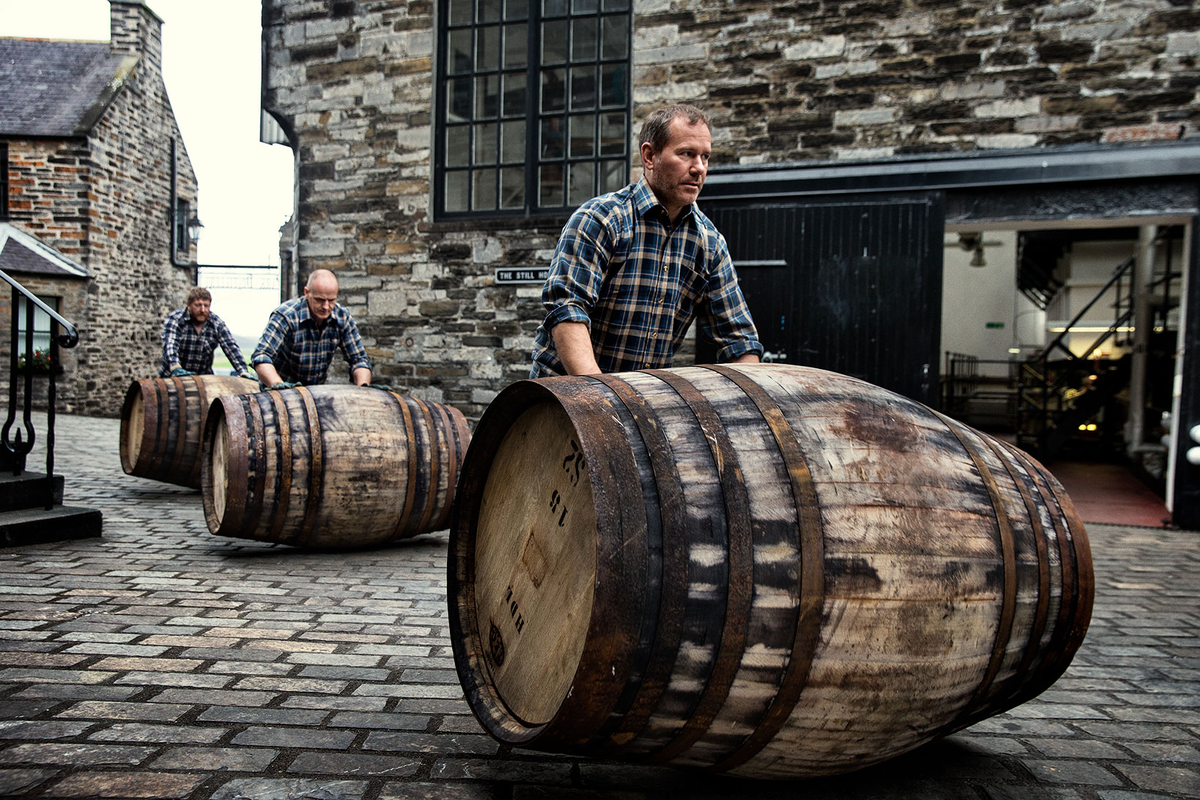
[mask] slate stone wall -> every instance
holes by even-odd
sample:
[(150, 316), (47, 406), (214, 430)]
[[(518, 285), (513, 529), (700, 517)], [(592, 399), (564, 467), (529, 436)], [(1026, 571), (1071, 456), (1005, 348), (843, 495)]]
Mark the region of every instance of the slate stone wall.
[[(195, 202), (197, 181), (177, 130), (161, 73), (161, 21), (140, 2), (112, 4), (114, 51), (128, 53), (136, 46), (143, 55), (132, 74), (86, 138), (63, 140), (9, 140), (10, 220), (91, 271), (82, 305), (72, 301), (62, 314), (80, 330), (80, 345), (64, 354), (64, 373), (59, 387), (60, 411), (100, 416), (116, 416), (131, 380), (157, 375), (162, 318), (181, 305), (195, 275), (192, 269), (171, 266), (169, 215), (171, 138), (180, 140), (178, 155), (179, 197)], [(0, 325), (7, 326), (8, 314), (0, 312)], [(181, 252), (181, 260), (192, 260), (194, 253)]]
[[(877, 0), (861, 2), (718, 2), (714, 0), (634, 0), (634, 129), (651, 109), (665, 102), (692, 102), (714, 115), (714, 165), (882, 159), (914, 154), (1123, 143), (1197, 135), (1200, 40), (1200, 14), (1188, 3), (1157, 0), (1004, 3)], [(265, 104), (294, 132), (298, 153), (298, 264), (302, 276), (318, 266), (334, 269), (341, 277), (342, 300), (360, 322), (380, 379), (425, 398), (455, 405), (475, 419), (499, 389), (526, 374), (533, 331), (543, 315), (536, 287), (495, 286), (495, 267), (546, 266), (564, 218), (516, 223), (442, 223), (430, 218), (430, 193), (435, 5), (429, 0), (269, 0), (264, 4)]]

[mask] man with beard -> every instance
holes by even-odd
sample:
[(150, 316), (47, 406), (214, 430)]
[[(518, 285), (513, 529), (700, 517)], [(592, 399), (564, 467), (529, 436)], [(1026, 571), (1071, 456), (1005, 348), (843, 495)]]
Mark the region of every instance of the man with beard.
[(193, 287), (186, 296), (185, 307), (170, 313), (164, 321), (161, 334), (162, 342), (162, 355), (160, 361), (159, 377), (180, 376), (194, 374), (212, 374), (213, 354), (216, 347), (220, 346), (237, 375), (254, 380), (255, 374), (248, 369), (240, 349), (225, 322), (211, 311), (211, 293), (203, 287)]

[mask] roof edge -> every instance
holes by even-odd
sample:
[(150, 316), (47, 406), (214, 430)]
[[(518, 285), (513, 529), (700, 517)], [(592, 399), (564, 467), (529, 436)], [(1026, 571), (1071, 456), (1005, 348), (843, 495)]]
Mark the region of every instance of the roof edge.
[(83, 266), (67, 258), (35, 236), (7, 222), (0, 222), (0, 253), (2, 253), (9, 239), (12, 239), (41, 258), (51, 263), (68, 274), (62, 277), (92, 278), (90, 271)]
[(134, 72), (141, 56), (126, 56), (121, 59), (112, 77), (106, 84), (102, 92), (80, 117), (72, 133), (75, 136), (86, 136), (103, 116)]
[(1032, 148), (1024, 150), (932, 154), (846, 162), (798, 162), (770, 165), (739, 165), (710, 171), (705, 183), (705, 196), (709, 199), (787, 194), (822, 194), (944, 190), (1037, 183), (1090, 182), (1110, 180), (1200, 176), (1200, 138), (1180, 141), (1108, 146), (1087, 145)]

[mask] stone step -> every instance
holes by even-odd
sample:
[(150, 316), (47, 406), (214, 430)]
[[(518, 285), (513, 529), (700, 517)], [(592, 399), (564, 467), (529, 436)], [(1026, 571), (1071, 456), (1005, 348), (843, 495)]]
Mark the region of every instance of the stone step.
[(102, 526), (102, 514), (99, 510), (77, 507), (56, 506), (51, 509), (40, 508), (13, 510), (0, 513), (0, 547), (11, 547), (101, 536)]
[[(44, 473), (25, 472), (17, 477), (8, 472), (2, 472), (0, 476), (0, 512), (24, 509), (45, 507), (46, 498), (46, 477)], [(62, 505), (64, 480), (60, 475), (53, 476), (54, 488), (53, 505)]]

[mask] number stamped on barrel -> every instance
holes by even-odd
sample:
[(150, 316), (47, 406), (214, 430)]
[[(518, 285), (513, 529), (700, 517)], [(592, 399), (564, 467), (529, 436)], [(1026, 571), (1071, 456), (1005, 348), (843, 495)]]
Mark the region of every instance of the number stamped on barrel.
[[(579, 445), (575, 439), (571, 439), (569, 443), (572, 451), (561, 461), (561, 467), (571, 487), (577, 487), (584, 474), (585, 461)], [(566, 526), (567, 518), (569, 512), (564, 495), (557, 489), (552, 489), (549, 506), (552, 514), (556, 517), (557, 527), (562, 528)]]
[[(573, 559), (575, 529), (585, 518), (590, 504), (585, 457), (578, 440), (572, 436), (551, 463), (551, 468), (541, 473), (541, 480), (529, 483), (532, 491), (525, 502), (541, 497), (540, 508), (526, 507), (527, 533), (519, 549), (516, 568), (507, 581), (496, 585), (504, 587), (489, 615), (486, 650), (494, 666), (499, 667), (512, 659), (517, 641), (532, 636), (535, 643), (544, 634), (536, 623), (548, 610), (560, 611), (566, 599), (559, 592), (572, 590), (558, 584), (551, 596), (542, 595), (544, 581), (561, 565), (563, 556)], [(583, 519), (576, 521), (576, 514), (584, 514)], [(583, 503), (578, 510), (573, 506), (576, 502)]]

